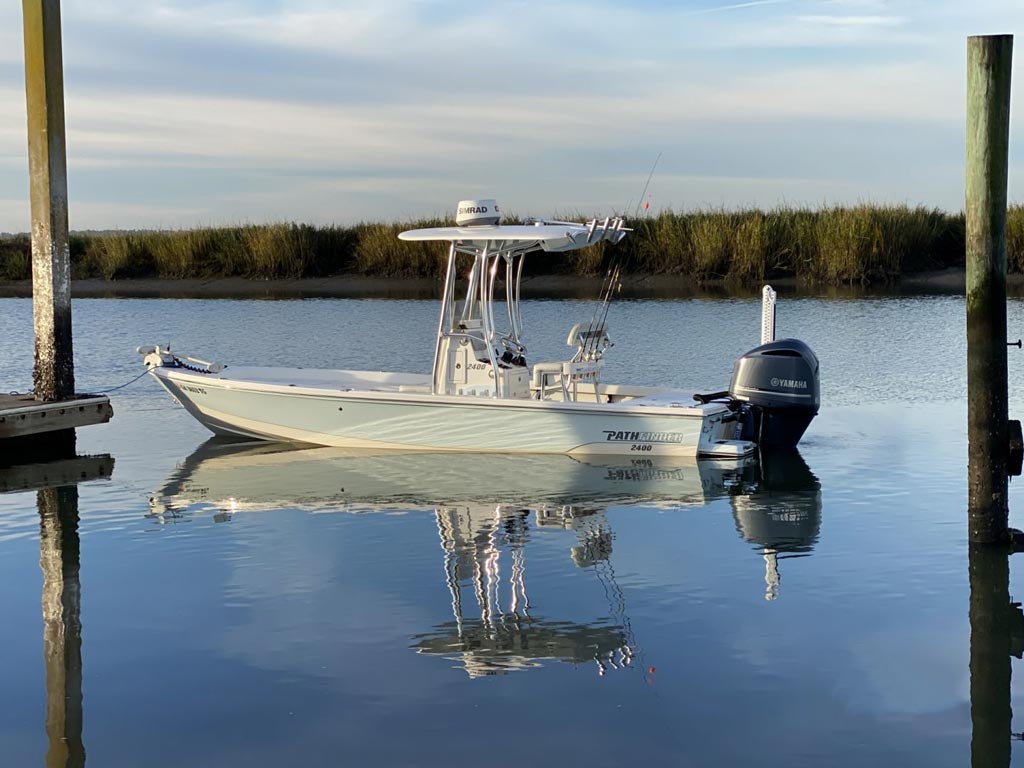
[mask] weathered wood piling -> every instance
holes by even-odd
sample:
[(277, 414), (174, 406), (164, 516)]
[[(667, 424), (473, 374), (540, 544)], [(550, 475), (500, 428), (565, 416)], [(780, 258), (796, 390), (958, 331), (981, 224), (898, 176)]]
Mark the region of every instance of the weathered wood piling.
[(1007, 540), (1008, 401), (1006, 323), (1006, 227), (1010, 86), (1013, 37), (1009, 35), (968, 37), (967, 58), (966, 227), (966, 303), (968, 351), (969, 513), (969, 541), (990, 544)]
[(23, 11), (31, 217), (33, 300), (33, 317), (35, 332), (35, 361), (33, 378), (36, 400), (53, 401), (71, 397), (75, 391), (72, 337), (65, 130), (63, 87), (63, 72), (59, 0), (23, 0)]
[(16, 462), (74, 456), (76, 427), (108, 421), (113, 416), (109, 399), (102, 395), (80, 396), (75, 394), (71, 301), (62, 51), (59, 0), (22, 0), (23, 12), (31, 221), (34, 344), (33, 393), (29, 395), (0, 396), (0, 466)]

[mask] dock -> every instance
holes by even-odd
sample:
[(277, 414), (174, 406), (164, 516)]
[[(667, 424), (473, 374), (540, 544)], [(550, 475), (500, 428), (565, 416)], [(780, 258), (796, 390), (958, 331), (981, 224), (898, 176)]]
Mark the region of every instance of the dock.
[[(55, 402), (38, 402), (31, 394), (21, 395), (0, 395), (0, 441), (109, 422), (112, 417), (113, 411), (108, 396), (83, 394)], [(6, 446), (6, 442), (0, 442), (0, 447)]]
[(108, 397), (104, 395), (82, 394), (51, 402), (39, 402), (30, 394), (19, 395), (1, 394), (0, 399), (0, 468), (19, 463), (71, 457), (75, 454), (75, 428), (108, 422), (113, 417), (113, 409)]

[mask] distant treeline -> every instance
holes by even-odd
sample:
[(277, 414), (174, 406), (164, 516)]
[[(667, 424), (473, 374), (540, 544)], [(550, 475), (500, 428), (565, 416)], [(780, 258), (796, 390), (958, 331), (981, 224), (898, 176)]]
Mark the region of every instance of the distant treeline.
[[(795, 208), (670, 212), (630, 222), (635, 231), (618, 246), (604, 244), (562, 256), (539, 255), (527, 260), (527, 274), (602, 274), (612, 262), (620, 262), (627, 273), (688, 275), (698, 282), (718, 279), (751, 282), (790, 276), (811, 283), (837, 284), (890, 282), (912, 273), (964, 265), (965, 255), (965, 216), (905, 205), (860, 205), (851, 207)], [(289, 278), (352, 274), (386, 277), (437, 276), (444, 267), (443, 244), (399, 242), (396, 234), (405, 229), (446, 224), (432, 220), (401, 223), (365, 223), (348, 227), (295, 224), (248, 225), (164, 231), (135, 231), (71, 235), (72, 277), (126, 278), (149, 277), (173, 278), (242, 276), (252, 278)], [(16, 280), (30, 277), (30, 249), (28, 235), (0, 237), (0, 279)], [(1024, 273), (1024, 204), (1010, 207), (1008, 221), (1008, 270)]]

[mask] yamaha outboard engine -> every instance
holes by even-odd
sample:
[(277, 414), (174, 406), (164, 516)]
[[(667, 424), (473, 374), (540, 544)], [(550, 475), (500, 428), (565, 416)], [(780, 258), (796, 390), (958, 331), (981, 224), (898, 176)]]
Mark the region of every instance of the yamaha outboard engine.
[(808, 345), (796, 339), (781, 339), (759, 346), (737, 359), (728, 393), (735, 400), (746, 405), (741, 409), (744, 414), (741, 439), (754, 441), (763, 447), (795, 447), (820, 407), (819, 361)]

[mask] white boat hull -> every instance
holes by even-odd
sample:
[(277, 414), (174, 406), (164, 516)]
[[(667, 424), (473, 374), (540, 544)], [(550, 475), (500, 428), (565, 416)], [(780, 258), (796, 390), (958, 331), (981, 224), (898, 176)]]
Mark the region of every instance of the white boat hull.
[[(424, 390), (425, 376), (297, 369), (230, 368), (216, 373), (195, 372), (181, 367), (155, 366), (150, 372), (193, 416), (214, 433), (318, 445), (365, 449), (512, 453), (595, 454), (654, 456), (742, 456), (754, 451), (753, 443), (732, 440), (736, 428), (724, 404), (691, 405), (685, 393), (662, 393), (657, 397), (614, 403), (578, 402), (435, 395)], [(379, 387), (354, 388), (345, 384), (375, 382)]]

